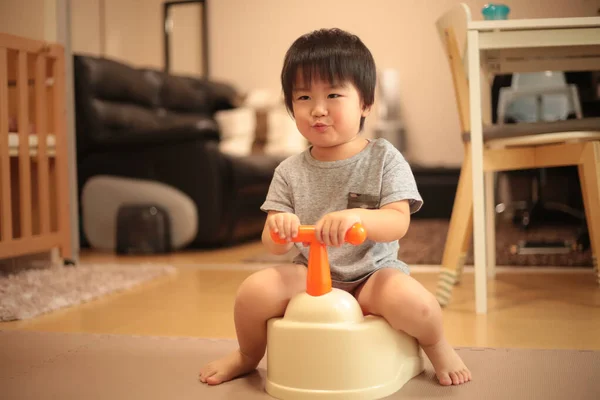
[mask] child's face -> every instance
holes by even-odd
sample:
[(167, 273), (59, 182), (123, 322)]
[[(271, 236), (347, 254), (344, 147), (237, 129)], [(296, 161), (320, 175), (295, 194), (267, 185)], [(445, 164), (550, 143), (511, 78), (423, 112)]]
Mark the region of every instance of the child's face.
[(353, 140), (359, 134), (360, 118), (368, 116), (369, 110), (363, 108), (359, 92), (354, 85), (348, 82), (335, 83), (331, 85), (328, 81), (314, 80), (308, 85), (303, 82), (300, 73), (293, 92), (293, 112), (297, 127), (301, 133), (313, 146), (323, 148), (337, 146)]

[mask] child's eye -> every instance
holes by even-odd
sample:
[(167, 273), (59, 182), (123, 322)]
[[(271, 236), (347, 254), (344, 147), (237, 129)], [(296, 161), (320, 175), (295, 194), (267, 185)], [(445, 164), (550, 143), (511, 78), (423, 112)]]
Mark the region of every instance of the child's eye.
[(309, 97), (305, 95), (304, 96), (300, 96), (296, 99), (299, 100), (308, 100)]
[(341, 96), (338, 94), (331, 94), (327, 97), (332, 98), (336, 98)]

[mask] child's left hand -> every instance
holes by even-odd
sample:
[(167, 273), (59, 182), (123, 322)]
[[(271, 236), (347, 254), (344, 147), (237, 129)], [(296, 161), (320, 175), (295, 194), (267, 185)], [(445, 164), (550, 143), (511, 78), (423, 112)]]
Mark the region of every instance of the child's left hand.
[(315, 224), (315, 235), (318, 241), (328, 246), (341, 246), (345, 241), (345, 237), (348, 230), (356, 223), (361, 223), (361, 219), (356, 210), (348, 209), (327, 214)]

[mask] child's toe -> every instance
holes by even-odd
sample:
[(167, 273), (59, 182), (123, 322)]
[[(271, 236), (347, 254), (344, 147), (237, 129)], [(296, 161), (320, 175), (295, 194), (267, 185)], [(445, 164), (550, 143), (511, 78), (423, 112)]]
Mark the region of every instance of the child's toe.
[(443, 372), (443, 373), (438, 374), (438, 379), (441, 385), (446, 386), (452, 385), (452, 381), (448, 373)]
[(469, 382), (471, 379), (470, 373), (467, 369), (461, 371), (462, 375), (464, 378), (464, 382)]
[(203, 383), (207, 383), (207, 380), (216, 373), (216, 371), (212, 366), (208, 365), (201, 370), (199, 374), (199, 380)]
[(226, 380), (224, 376), (221, 374), (215, 373), (206, 378), (206, 383), (210, 385), (217, 385), (225, 381)]
[(455, 372), (450, 372), (449, 375), (451, 379), (452, 383), (452, 384), (456, 385), (460, 384), (460, 382), (458, 374)]

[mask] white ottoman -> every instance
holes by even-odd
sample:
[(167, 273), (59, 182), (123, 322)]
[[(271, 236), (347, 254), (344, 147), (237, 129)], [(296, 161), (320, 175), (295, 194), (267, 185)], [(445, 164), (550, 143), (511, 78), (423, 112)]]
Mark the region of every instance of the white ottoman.
[(167, 211), (170, 219), (172, 249), (176, 250), (184, 247), (192, 241), (197, 233), (197, 208), (191, 198), (182, 192), (168, 185), (158, 182), (109, 176), (96, 176), (87, 181), (82, 191), (82, 197), (81, 201), (83, 229), (85, 235), (91, 247), (98, 249), (114, 251), (116, 247), (117, 228), (117, 216), (120, 207), (127, 204), (146, 204), (151, 203), (161, 207)]

